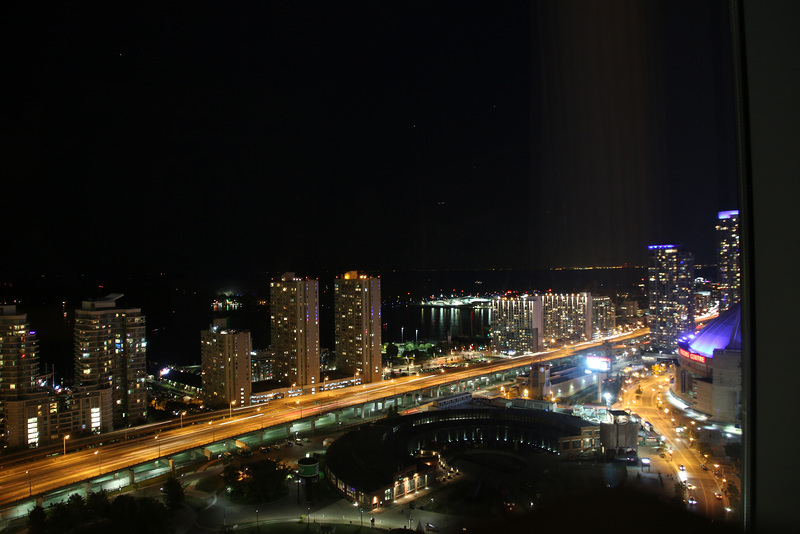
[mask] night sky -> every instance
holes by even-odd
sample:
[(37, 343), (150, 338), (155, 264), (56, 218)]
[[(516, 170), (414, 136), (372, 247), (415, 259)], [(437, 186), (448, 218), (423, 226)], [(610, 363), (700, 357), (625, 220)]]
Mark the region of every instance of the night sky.
[(49, 5), (47, 10), (6, 13), (12, 29), (6, 67), (19, 96), (5, 106), (3, 193), (7, 242), (2, 272), (231, 272), (340, 270), (536, 268), (562, 266), (645, 264), (648, 243), (681, 243), (694, 252), (698, 262), (713, 262), (716, 211), (737, 208), (732, 95), (726, 2), (439, 2), (378, 2), (260, 3), (238, 8), (133, 4), (86, 8), (76, 4)]

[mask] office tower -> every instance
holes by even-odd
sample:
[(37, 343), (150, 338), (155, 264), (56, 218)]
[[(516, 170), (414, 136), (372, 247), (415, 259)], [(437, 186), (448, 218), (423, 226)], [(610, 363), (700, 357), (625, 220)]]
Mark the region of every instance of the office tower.
[(14, 305), (0, 306), (0, 447), (4, 448), (9, 445), (9, 438), (14, 425), (10, 423), (8, 413), (9, 403), (20, 399), (32, 393), (36, 387), (36, 378), (39, 372), (38, 351), (38, 343), (36, 332), (31, 331), (25, 313), (18, 313)]
[(233, 405), (240, 406), (249, 405), (251, 396), (251, 337), (249, 331), (238, 331), (227, 328), (227, 319), (218, 319), (205, 331), (201, 331), (201, 358), (203, 395), (206, 402), (216, 407)]
[(319, 384), (320, 376), (319, 307), (319, 285), (317, 280), (302, 279), (294, 277), (294, 273), (286, 273), (277, 281), (270, 283), (271, 335), (271, 347), (275, 357), (274, 378), (291, 385), (304, 386), (314, 386)]
[(76, 310), (74, 332), (75, 387), (84, 390), (111, 388), (113, 428), (120, 428), (145, 422), (147, 401), (146, 384), (146, 332), (145, 317), (139, 308), (117, 308), (116, 302), (123, 294), (111, 294), (101, 299), (92, 301), (83, 301), (81, 309)]
[(718, 212), (718, 222), (716, 228), (718, 244), (718, 254), (717, 258), (720, 296), (719, 305), (720, 312), (729, 308), (734, 304), (740, 301), (741, 297), (740, 243), (739, 236), (739, 214), (738, 210)]
[(613, 332), (616, 326), (616, 312), (615, 307), (611, 298), (607, 296), (592, 296), (592, 339), (598, 338)]
[(681, 334), (694, 332), (694, 296), (693, 292), (694, 276), (694, 262), (692, 254), (675, 245), (652, 245), (648, 247), (650, 251), (649, 282), (649, 309), (650, 345), (652, 352), (677, 353), (677, 339)]
[(593, 313), (592, 297), (590, 293), (583, 292), (571, 294), (559, 294), (547, 293), (542, 296), (544, 320), (544, 344), (570, 341), (584, 341), (592, 339)]
[(335, 347), (338, 369), (348, 373), (359, 374), (361, 381), (367, 383), (382, 380), (381, 343), (381, 322), (380, 279), (361, 274), (356, 271), (350, 271), (337, 278), (334, 287), (335, 337)]
[(499, 297), (492, 300), (492, 308), (491, 323), (493, 343), (496, 352), (512, 355), (537, 352), (543, 349), (542, 331), (544, 333), (543, 301), (540, 295), (524, 295), (523, 296)]

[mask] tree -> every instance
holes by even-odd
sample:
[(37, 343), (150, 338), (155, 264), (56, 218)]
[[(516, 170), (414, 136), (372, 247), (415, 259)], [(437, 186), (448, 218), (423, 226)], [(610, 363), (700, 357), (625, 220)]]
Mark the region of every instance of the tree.
[(109, 502), (107, 490), (102, 490), (98, 492), (89, 492), (86, 499), (86, 505), (87, 515), (91, 518), (106, 517), (110, 503)]
[(78, 524), (83, 523), (86, 517), (86, 504), (84, 498), (79, 494), (75, 493), (70, 496), (67, 501), (67, 506), (69, 515), (72, 519), (72, 524)]
[(273, 501), (285, 495), (288, 491), (285, 482), (289, 470), (285, 465), (269, 460), (264, 460), (251, 464), (248, 471), (249, 477), (234, 483), (232, 494), (243, 495), (246, 501), (251, 502)]
[(730, 503), (730, 507), (735, 510), (738, 510), (740, 503), (740, 495), (739, 488), (733, 483), (730, 481), (726, 483), (725, 489)]
[(222, 475), (226, 485), (231, 486), (235, 485), (239, 478), (240, 474), (237, 468), (231, 463), (224, 467)]
[(675, 504), (682, 505), (685, 499), (686, 487), (684, 483), (676, 481), (674, 485), (674, 492), (673, 501)]
[(713, 451), (711, 447), (707, 442), (703, 441), (697, 441), (697, 449), (700, 454), (704, 456), (708, 455), (709, 456), (713, 455)]
[(43, 507), (37, 504), (31, 511), (28, 518), (28, 528), (30, 534), (46, 534), (47, 530), (47, 515)]
[(165, 494), (167, 506), (172, 509), (176, 509), (182, 506), (185, 500), (185, 494), (184, 489), (177, 477), (171, 476), (165, 482), (163, 486), (163, 490)]
[(386, 348), (386, 352), (388, 359), (389, 357), (389, 362), (393, 362), (394, 359), (398, 356), (399, 352), (397, 345), (393, 343), (389, 343)]
[(728, 442), (724, 447), (726, 455), (733, 461), (741, 460), (742, 454), (742, 446), (741, 442)]

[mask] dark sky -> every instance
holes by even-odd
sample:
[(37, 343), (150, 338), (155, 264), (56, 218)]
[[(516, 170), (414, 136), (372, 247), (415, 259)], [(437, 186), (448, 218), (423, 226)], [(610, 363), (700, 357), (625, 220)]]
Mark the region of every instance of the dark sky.
[(7, 223), (16, 230), (19, 247), (6, 248), (3, 272), (161, 271), (226, 272), (542, 267), (643, 263), (648, 243), (681, 242), (702, 262), (713, 261), (715, 212), (737, 207), (726, 2), (550, 2), (378, 2), (260, 3), (247, 8), (111, 4), (105, 10), (61, 3), (44, 10), (7, 13), (13, 44), (6, 56), (20, 97), (6, 103), (4, 204)]

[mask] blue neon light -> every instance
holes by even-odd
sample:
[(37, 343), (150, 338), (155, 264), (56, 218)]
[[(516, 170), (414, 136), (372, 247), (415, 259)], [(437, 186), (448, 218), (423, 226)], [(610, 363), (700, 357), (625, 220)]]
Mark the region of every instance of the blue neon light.
[(727, 210), (729, 211), (724, 211), (718, 212), (718, 218), (721, 219), (728, 219), (734, 216), (738, 217), (739, 213), (739, 210)]

